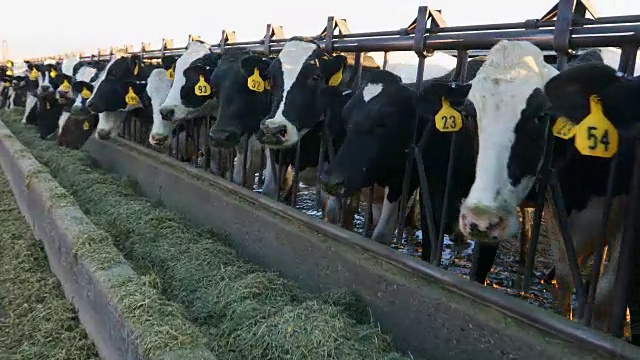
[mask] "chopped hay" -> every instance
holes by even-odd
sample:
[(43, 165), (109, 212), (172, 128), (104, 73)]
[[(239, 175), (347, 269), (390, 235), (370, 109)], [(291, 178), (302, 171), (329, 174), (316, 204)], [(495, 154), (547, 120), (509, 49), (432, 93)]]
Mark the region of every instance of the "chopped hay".
[(0, 219), (2, 219), (2, 230), (0, 234), (0, 359), (49, 360), (82, 360), (99, 359), (95, 346), (89, 339), (78, 321), (75, 310), (65, 297), (56, 278), (50, 271), (45, 253), (40, 242), (34, 238), (13, 197), (10, 185), (4, 175), (0, 173)]
[(356, 299), (343, 293), (334, 293), (318, 299), (304, 292), (292, 282), (283, 279), (274, 273), (264, 271), (243, 259), (218, 236), (209, 231), (195, 229), (181, 216), (153, 204), (138, 193), (135, 183), (128, 179), (117, 179), (93, 166), (87, 152), (58, 147), (53, 141), (41, 141), (31, 127), (26, 127), (13, 120), (6, 124), (23, 144), (31, 149), (35, 157), (50, 169), (52, 174), (73, 196), (90, 219), (109, 234), (138, 273), (148, 275), (150, 283), (158, 287), (167, 298), (182, 305), (190, 318), (207, 335), (209, 348), (224, 359), (405, 359), (393, 351), (390, 341), (371, 320), (367, 310)]

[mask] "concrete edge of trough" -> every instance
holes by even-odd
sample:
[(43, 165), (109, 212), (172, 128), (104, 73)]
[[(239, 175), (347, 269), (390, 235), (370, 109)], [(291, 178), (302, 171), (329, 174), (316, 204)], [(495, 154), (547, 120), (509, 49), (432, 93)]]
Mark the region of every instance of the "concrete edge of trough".
[[(67, 299), (73, 303), (78, 313), (79, 320), (96, 346), (101, 358), (109, 360), (124, 359), (215, 359), (214, 355), (201, 345), (189, 344), (182, 347), (174, 347), (169, 350), (151, 349), (151, 354), (145, 354), (143, 342), (151, 343), (149, 334), (143, 326), (135, 326), (123, 308), (126, 294), (139, 290), (146, 294), (152, 294), (158, 299), (163, 299), (154, 289), (147, 287), (114, 246), (111, 238), (93, 225), (71, 197), (53, 178), (46, 167), (39, 163), (0, 120), (0, 165), (9, 182), (19, 207), (35, 237), (43, 243), (51, 270), (60, 282)], [(184, 326), (199, 334), (193, 325), (185, 321)], [(142, 316), (153, 318), (154, 314), (149, 313)]]
[[(466, 297), (466, 304), (477, 304), (479, 313), (483, 308), (499, 315), (502, 319), (493, 318), (494, 324), (504, 321), (521, 324), (516, 327), (537, 331), (540, 339), (548, 339), (547, 345), (563, 343), (567, 354), (573, 351), (579, 353), (585, 350), (596, 351), (603, 356), (611, 356), (622, 359), (640, 359), (640, 351), (625, 341), (611, 337), (594, 329), (588, 328), (533, 305), (463, 279), (455, 274), (401, 254), (383, 245), (375, 243), (356, 234), (310, 217), (296, 210), (215, 176), (142, 146), (120, 139), (104, 142), (91, 138), (85, 147), (101, 165), (122, 175), (128, 175), (137, 179), (148, 196), (161, 201), (174, 210), (185, 213), (184, 209), (191, 209), (190, 217), (202, 209), (195, 209), (194, 198), (189, 198), (184, 191), (187, 187), (179, 183), (190, 178), (191, 185), (199, 184), (226, 197), (220, 205), (229, 211), (231, 201), (233, 206), (243, 203), (253, 209), (268, 213), (270, 218), (287, 223), (303, 232), (316, 234), (318, 238), (333, 249), (345, 249), (352, 256), (362, 254), (370, 257), (365, 261), (373, 261), (412, 281), (418, 279), (436, 284), (438, 288)], [(252, 253), (242, 241), (235, 239), (234, 246), (253, 261), (261, 262), (261, 254)], [(164, 189), (169, 183), (180, 186), (179, 196)], [(282, 272), (277, 263), (266, 260), (260, 265), (270, 266)], [(300, 282), (303, 275), (289, 272), (286, 276)], [(201, 218), (191, 219), (203, 226), (208, 220)], [(168, 181), (167, 169), (176, 174), (172, 180)], [(321, 285), (311, 284), (311, 290), (321, 288)], [(312, 282), (321, 283), (327, 280), (315, 278)], [(382, 307), (378, 307), (377, 311), (387, 311)], [(474, 315), (478, 321), (483, 315)], [(364, 261), (359, 258), (347, 261)], [(357, 285), (351, 285), (357, 293)], [(131, 164), (117, 164), (118, 161)], [(601, 358), (594, 353), (594, 358)], [(249, 238), (253, 234), (244, 235)], [(383, 306), (391, 306), (390, 302)]]

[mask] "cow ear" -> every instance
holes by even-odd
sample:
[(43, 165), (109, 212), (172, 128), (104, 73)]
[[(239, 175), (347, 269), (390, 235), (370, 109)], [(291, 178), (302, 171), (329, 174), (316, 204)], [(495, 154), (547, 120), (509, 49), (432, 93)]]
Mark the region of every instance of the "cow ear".
[(137, 55), (131, 55), (129, 59), (131, 68), (133, 71), (133, 75), (136, 76), (138, 75), (141, 69), (142, 63), (142, 61), (141, 56), (136, 54)]
[(241, 59), (241, 66), (246, 76), (250, 76), (254, 74), (255, 70), (257, 69), (261, 78), (266, 81), (267, 76), (267, 72), (270, 65), (270, 61), (258, 55), (247, 55)]
[(578, 96), (587, 98), (591, 95), (599, 95), (609, 87), (620, 81), (622, 75), (608, 65), (597, 63), (589, 63), (572, 67), (560, 72), (548, 81), (545, 86), (545, 94), (554, 102), (561, 102), (568, 97)]
[(168, 70), (175, 66), (177, 59), (175, 55), (164, 55), (161, 60), (164, 70)]
[(418, 96), (418, 112), (425, 116), (433, 116), (441, 110), (447, 101), (452, 108), (462, 110), (465, 106), (466, 100), (472, 85), (469, 83), (464, 83), (437, 81), (433, 81), (424, 85)]
[(319, 60), (319, 66), (322, 77), (326, 79), (329, 86), (338, 86), (342, 80), (344, 68), (346, 67), (347, 63), (347, 58), (343, 55), (340, 54), (329, 57), (321, 57)]
[(146, 90), (147, 85), (146, 81), (135, 81), (131, 80), (129, 81), (125, 81), (124, 84), (126, 90), (128, 91), (129, 88), (132, 88), (135, 94), (140, 97), (143, 95)]

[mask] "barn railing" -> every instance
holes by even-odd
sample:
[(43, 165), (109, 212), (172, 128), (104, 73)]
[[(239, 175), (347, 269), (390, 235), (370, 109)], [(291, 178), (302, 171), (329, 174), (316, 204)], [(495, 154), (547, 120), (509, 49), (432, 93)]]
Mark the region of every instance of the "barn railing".
[[(482, 54), (502, 39), (530, 41), (548, 54), (555, 54), (556, 65), (560, 71), (578, 48), (614, 46), (622, 48), (619, 71), (630, 77), (634, 72), (635, 60), (640, 40), (640, 15), (603, 17), (597, 18), (587, 1), (561, 0), (549, 12), (540, 18), (520, 22), (484, 25), (447, 26), (441, 12), (425, 6), (419, 7), (417, 17), (408, 27), (396, 30), (361, 33), (350, 33), (346, 20), (329, 17), (326, 26), (320, 34), (313, 37), (329, 54), (336, 52), (354, 52), (357, 75), (352, 89), (360, 87), (362, 67), (362, 53), (367, 52), (385, 52), (383, 68), (387, 67), (387, 53), (393, 51), (414, 51), (418, 57), (417, 88), (422, 89), (424, 60), (436, 51), (443, 51), (457, 55), (458, 59), (452, 82), (465, 78), (468, 58)], [(551, 152), (555, 136), (551, 136), (552, 119), (547, 119), (547, 139), (545, 157), (542, 168), (534, 186), (536, 194), (532, 229), (530, 239), (521, 236), (520, 261), (523, 265), (521, 291), (528, 289), (533, 273), (545, 201), (549, 203), (560, 228), (575, 286), (577, 302), (577, 316), (584, 325), (591, 327), (596, 286), (598, 282), (605, 244), (605, 230), (608, 223), (619, 157), (613, 156), (609, 172), (608, 189), (601, 221), (601, 229), (591, 279), (586, 283), (582, 279), (556, 172), (551, 166)], [(612, 307), (609, 332), (618, 337), (622, 337), (627, 305), (632, 312), (632, 323), (640, 321), (640, 301), (639, 297), (640, 267), (633, 259), (640, 258), (640, 247), (638, 243), (638, 222), (633, 220), (640, 218), (640, 137), (638, 133), (621, 134), (620, 142), (633, 142), (636, 153), (628, 207), (624, 224), (624, 234), (620, 247), (620, 256), (615, 283), (615, 297)], [(421, 134), (417, 133), (417, 118), (412, 141), (408, 150), (405, 169), (405, 178), (398, 216), (397, 236), (400, 240), (406, 226), (405, 221), (409, 199), (409, 179), (416, 163), (420, 181), (419, 196), (423, 233), (428, 233), (429, 244), (422, 243), (422, 260), (440, 265), (444, 238), (444, 226), (436, 228), (428, 190), (429, 186), (422, 165), (422, 152), (428, 133), (434, 130), (431, 122)], [(221, 40), (210, 48), (213, 53), (220, 53), (230, 47), (239, 47), (275, 57), (287, 41), (280, 26), (268, 24), (264, 38), (254, 41), (236, 42), (235, 31), (223, 30)], [(203, 150), (204, 164), (200, 164), (198, 154), (192, 158), (193, 164), (209, 171), (213, 152), (220, 160), (223, 151), (210, 149), (207, 136), (202, 147), (200, 143), (201, 132), (208, 133), (214, 119), (208, 118), (184, 124), (188, 138), (195, 135), (195, 151)], [(126, 46), (127, 52), (140, 54), (145, 61), (157, 60), (166, 55), (181, 55), (187, 47), (173, 47), (173, 39), (163, 39), (161, 48), (153, 50), (148, 43), (143, 43), (139, 52), (134, 52), (132, 46)], [(123, 132), (127, 138), (148, 146), (147, 136), (138, 136), (140, 131), (148, 136), (148, 129), (140, 129), (131, 122), (125, 121)], [(455, 163), (449, 162), (441, 224), (445, 223), (447, 210), (450, 206), (448, 194)], [(83, 61), (95, 60), (108, 61), (117, 49), (98, 49), (96, 54), (80, 56)], [(332, 136), (325, 127), (322, 138), (321, 160), (335, 155), (326, 143)], [(365, 215), (364, 236), (370, 236), (372, 206), (369, 201)], [(298, 174), (294, 173), (294, 184), (288, 203), (296, 205)], [(450, 160), (461, 145), (453, 131)], [(233, 149), (224, 167), (230, 178), (233, 171)], [(283, 175), (280, 171), (275, 171), (279, 185)], [(179, 158), (179, 151), (172, 145), (170, 150)], [(586, 14), (591, 13), (596, 19), (587, 19)], [(242, 171), (242, 180), (247, 175), (245, 167)], [(298, 163), (300, 149), (298, 144), (296, 158)], [(246, 166), (247, 150), (242, 155)], [(199, 38), (190, 34), (189, 41)], [(344, 212), (347, 199), (342, 199)], [(258, 184), (263, 182), (260, 174)], [(30, 59), (36, 62), (44, 59)]]

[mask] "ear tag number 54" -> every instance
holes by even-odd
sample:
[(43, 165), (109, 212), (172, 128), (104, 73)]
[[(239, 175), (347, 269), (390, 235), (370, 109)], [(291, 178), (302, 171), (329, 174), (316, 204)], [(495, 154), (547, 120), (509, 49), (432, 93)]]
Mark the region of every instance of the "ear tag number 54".
[(452, 107), (447, 99), (443, 97), (442, 100), (442, 107), (439, 112), (435, 116), (435, 120), (437, 129), (442, 132), (452, 132), (459, 131), (462, 127), (462, 117), (460, 113)]
[(605, 117), (600, 100), (596, 95), (591, 95), (589, 100), (590, 104), (590, 114), (576, 126), (574, 145), (582, 155), (610, 158), (617, 152), (619, 143), (619, 135), (617, 130), (611, 122)]
[(211, 94), (211, 89), (210, 85), (205, 82), (205, 78), (203, 74), (199, 76), (199, 80), (198, 82), (194, 88), (195, 94), (198, 96), (207, 96)]

